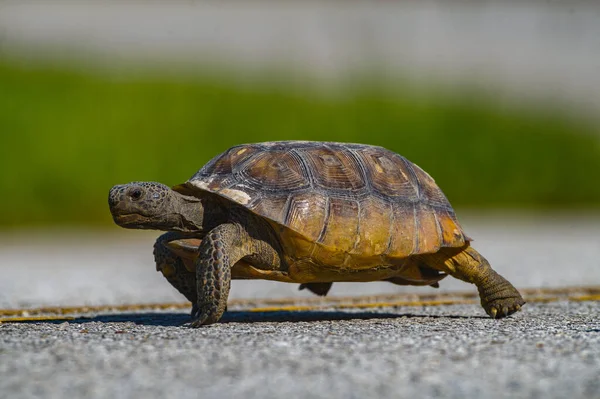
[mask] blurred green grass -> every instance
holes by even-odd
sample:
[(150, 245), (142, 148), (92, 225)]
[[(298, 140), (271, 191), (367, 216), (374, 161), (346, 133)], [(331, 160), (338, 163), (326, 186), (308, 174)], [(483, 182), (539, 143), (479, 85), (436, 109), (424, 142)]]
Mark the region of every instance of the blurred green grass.
[(78, 72), (65, 68), (33, 66), (0, 60), (0, 131), (2, 135), (0, 154), (0, 226), (64, 224), (106, 224), (111, 222), (106, 203), (108, 189), (114, 184), (137, 180), (154, 180), (173, 185), (184, 181), (213, 156), (232, 145), (247, 142), (289, 139), (346, 141), (382, 145), (405, 156), (429, 172), (456, 207), (545, 208), (597, 207), (600, 203), (600, 138), (597, 127), (585, 124), (556, 112), (500, 106), (491, 98), (471, 93), (452, 95), (421, 94), (413, 90), (390, 89), (381, 84), (365, 82), (349, 86), (335, 95), (324, 95), (314, 91), (293, 89), (283, 83), (265, 84), (266, 78), (251, 84), (232, 79), (209, 77), (172, 78), (146, 74), (121, 76)]

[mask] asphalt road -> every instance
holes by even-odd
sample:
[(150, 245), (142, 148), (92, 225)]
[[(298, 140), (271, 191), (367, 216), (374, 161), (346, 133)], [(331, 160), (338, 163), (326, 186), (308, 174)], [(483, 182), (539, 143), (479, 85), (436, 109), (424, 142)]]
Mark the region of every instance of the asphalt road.
[(258, 312), (230, 311), (219, 324), (199, 329), (187, 328), (187, 312), (174, 310), (115, 312), (77, 316), (72, 320), (0, 324), (0, 398), (63, 398), (67, 397), (110, 398), (144, 397), (149, 398), (363, 398), (367, 397), (390, 398), (435, 397), (458, 398), (600, 398), (600, 301), (562, 301), (548, 303), (528, 303), (517, 316), (498, 321), (484, 317), (479, 305), (415, 306)]

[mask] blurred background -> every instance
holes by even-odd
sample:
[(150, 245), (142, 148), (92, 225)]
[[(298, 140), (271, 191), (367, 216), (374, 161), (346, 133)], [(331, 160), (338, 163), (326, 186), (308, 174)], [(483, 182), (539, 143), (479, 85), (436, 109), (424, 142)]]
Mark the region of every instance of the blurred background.
[[(447, 195), (477, 249), (517, 287), (549, 287), (600, 284), (600, 23), (600, 7), (594, 2), (475, 2), (457, 1), (407, 2), (181, 1), (171, 2), (0, 1), (0, 307), (158, 302), (184, 300), (153, 268), (152, 245), (159, 232), (125, 231), (113, 225), (106, 202), (110, 186), (136, 180), (154, 180), (170, 185), (181, 183), (215, 155), (238, 143), (274, 140), (328, 140), (382, 145), (403, 155), (430, 173)], [(296, 286), (280, 283), (234, 282), (231, 297), (301, 296)], [(424, 292), (433, 288), (399, 287), (384, 283), (335, 284), (332, 295), (409, 291)], [(458, 281), (443, 280), (441, 290), (474, 289)]]

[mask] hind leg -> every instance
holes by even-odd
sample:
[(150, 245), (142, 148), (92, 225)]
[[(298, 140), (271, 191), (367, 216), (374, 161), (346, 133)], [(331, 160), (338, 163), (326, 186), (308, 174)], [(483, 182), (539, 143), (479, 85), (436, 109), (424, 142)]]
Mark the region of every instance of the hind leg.
[(426, 255), (422, 258), (431, 267), (449, 274), (459, 279), (476, 285), (478, 289), (482, 306), (488, 315), (493, 318), (501, 318), (509, 315), (519, 310), (525, 303), (520, 294), (512, 284), (492, 269), (487, 260), (473, 248), (469, 246), (461, 248), (442, 248), (438, 253)]
[[(168, 282), (190, 301), (193, 305), (192, 314), (195, 314), (197, 299), (196, 276), (194, 262), (200, 240), (196, 239), (182, 238), (182, 236), (176, 233), (169, 232), (162, 235), (157, 239), (154, 245), (154, 254), (156, 265), (156, 269), (161, 272)], [(189, 266), (195, 271), (189, 271)]]

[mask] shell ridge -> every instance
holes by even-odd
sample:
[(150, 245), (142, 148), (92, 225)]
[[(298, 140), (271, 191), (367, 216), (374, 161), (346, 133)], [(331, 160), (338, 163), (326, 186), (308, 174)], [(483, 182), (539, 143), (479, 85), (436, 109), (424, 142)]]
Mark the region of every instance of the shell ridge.
[(306, 174), (308, 183), (310, 188), (314, 188), (314, 178), (312, 170), (306, 160), (304, 154), (304, 152), (300, 152), (298, 148), (294, 148), (289, 151), (289, 153), (297, 159), (298, 159), (302, 167)]
[(294, 197), (293, 193), (291, 193), (287, 195), (287, 196), (283, 211), (284, 219), (282, 222), (283, 225), (288, 226), (290, 225), (289, 220), (290, 216), (290, 210), (293, 197)]
[(356, 224), (355, 235), (355, 240), (353, 246), (348, 252), (354, 252), (354, 251), (359, 244), (360, 243), (361, 235), (360, 237), (361, 229), (361, 220), (362, 202), (358, 200), (354, 200), (357, 205), (358, 213), (357, 211), (358, 219)]
[(418, 177), (414, 169), (413, 168), (413, 163), (409, 161), (405, 158), (398, 154), (396, 154), (402, 161), (406, 167), (407, 170), (410, 174), (412, 178), (413, 179), (409, 180), (410, 184), (412, 185), (416, 195), (419, 200), (421, 200), (421, 196), (422, 196), (420, 184)]
[(361, 178), (365, 184), (365, 188), (362, 190), (368, 193), (373, 191), (372, 187), (367, 170), (366, 169), (365, 161), (355, 149), (349, 148), (348, 151), (358, 166), (359, 168)]
[(415, 228), (414, 230), (413, 243), (413, 247), (409, 255), (413, 255), (414, 254), (419, 253), (420, 227), (420, 223), (417, 216), (417, 204), (413, 205), (413, 220)]
[(388, 242), (386, 248), (386, 249), (383, 254), (386, 255), (390, 253), (393, 240), (394, 227), (395, 225), (396, 217), (393, 204), (389, 201), (386, 201), (390, 208), (390, 226), (388, 230)]
[(436, 227), (436, 230), (439, 238), (439, 244), (440, 242), (438, 249), (442, 247), (443, 245), (443, 233), (441, 225), (437, 215), (437, 212), (434, 210), (433, 214)]

